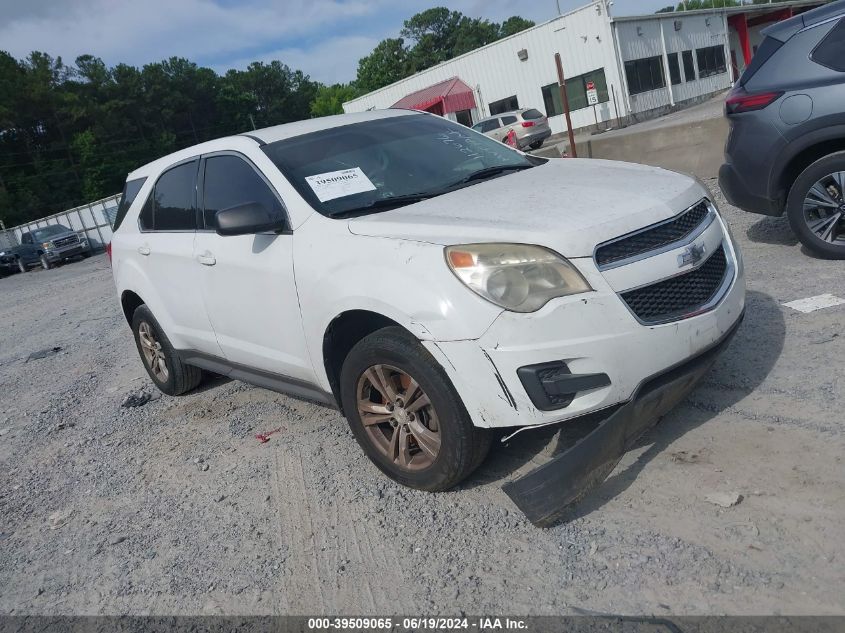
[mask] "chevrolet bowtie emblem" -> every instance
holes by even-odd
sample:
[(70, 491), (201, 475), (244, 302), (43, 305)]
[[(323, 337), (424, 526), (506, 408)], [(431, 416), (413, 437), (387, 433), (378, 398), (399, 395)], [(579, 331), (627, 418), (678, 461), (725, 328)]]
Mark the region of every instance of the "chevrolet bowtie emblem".
[(683, 253), (678, 255), (678, 266), (682, 267), (686, 265), (694, 265), (703, 259), (706, 249), (706, 245), (698, 245), (692, 244), (685, 249)]

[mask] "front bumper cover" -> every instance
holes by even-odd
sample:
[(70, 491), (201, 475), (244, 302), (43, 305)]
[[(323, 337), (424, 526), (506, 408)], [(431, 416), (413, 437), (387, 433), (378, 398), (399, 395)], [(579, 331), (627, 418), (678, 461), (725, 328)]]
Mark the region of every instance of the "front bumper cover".
[(570, 506), (576, 503), (604, 481), (624, 454), (643, 433), (657, 422), (659, 418), (681, 402), (710, 368), (736, 332), (743, 318), (744, 312), (731, 328), (720, 340), (700, 354), (643, 382), (630, 400), (605, 419), (592, 431), (565, 452), (519, 479), (505, 484), (503, 490), (535, 526), (548, 527), (563, 517)]

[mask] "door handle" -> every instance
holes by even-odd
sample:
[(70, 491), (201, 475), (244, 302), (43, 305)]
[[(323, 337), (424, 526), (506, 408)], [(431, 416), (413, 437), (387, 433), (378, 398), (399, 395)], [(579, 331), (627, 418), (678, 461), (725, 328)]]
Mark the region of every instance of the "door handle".
[(149, 247), (145, 246), (142, 246), (137, 249), (139, 254), (140, 254), (144, 256), (148, 256), (151, 252)]
[(216, 261), (215, 257), (210, 254), (206, 253), (198, 256), (198, 260), (202, 265), (211, 266), (215, 265)]

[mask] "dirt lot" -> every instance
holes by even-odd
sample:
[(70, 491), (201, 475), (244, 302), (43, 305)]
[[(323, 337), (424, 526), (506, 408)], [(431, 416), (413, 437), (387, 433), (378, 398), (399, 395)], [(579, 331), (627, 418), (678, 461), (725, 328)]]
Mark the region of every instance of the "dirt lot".
[[(747, 317), (733, 344), (690, 398), (649, 433), (569, 522), (545, 531), (528, 524), (500, 489), (501, 484), (572, 440), (573, 428), (562, 435), (530, 433), (495, 448), (479, 472), (461, 489), (434, 495), (406, 490), (385, 479), (362, 455), (339, 413), (221, 378), (182, 398), (162, 397), (138, 408), (121, 408), (123, 397), (149, 384), (117, 305), (105, 256), (0, 281), (0, 612), (54, 614), (463, 613), (790, 614), (845, 614), (845, 434), (845, 305), (802, 315), (781, 303), (828, 292), (845, 297), (844, 263), (818, 260), (801, 251), (784, 220), (749, 216), (722, 205), (745, 252), (749, 289)], [(740, 504), (724, 509), (706, 498), (722, 492), (743, 495)], [(262, 445), (253, 435), (278, 428), (282, 429)], [(27, 360), (31, 352), (62, 348), (45, 358)]]

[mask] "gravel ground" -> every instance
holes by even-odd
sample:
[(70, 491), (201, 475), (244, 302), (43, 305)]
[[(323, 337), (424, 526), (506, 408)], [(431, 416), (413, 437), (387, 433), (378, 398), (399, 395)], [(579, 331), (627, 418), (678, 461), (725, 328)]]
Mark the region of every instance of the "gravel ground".
[[(572, 433), (526, 433), (494, 450), (480, 470), (461, 489), (433, 495), (404, 489), (387, 480), (363, 456), (337, 412), (235, 382), (213, 379), (193, 394), (177, 398), (161, 396), (137, 408), (121, 408), (123, 398), (143, 388), (153, 393), (117, 304), (105, 256), (0, 280), (0, 614), (66, 614), (487, 613), (546, 614), (605, 612), (632, 614), (845, 614), (843, 415), (844, 305), (802, 315), (781, 303), (827, 292), (845, 296), (843, 263), (813, 259), (798, 246), (785, 221), (743, 214), (723, 203), (723, 209), (744, 249), (749, 287), (748, 315), (735, 340), (699, 388), (629, 453), (606, 482), (563, 524), (546, 531), (532, 527), (512, 505), (499, 487), (572, 440)], [(719, 492), (743, 495), (739, 504), (725, 509), (706, 498)], [(265, 444), (253, 435), (278, 429)]]

